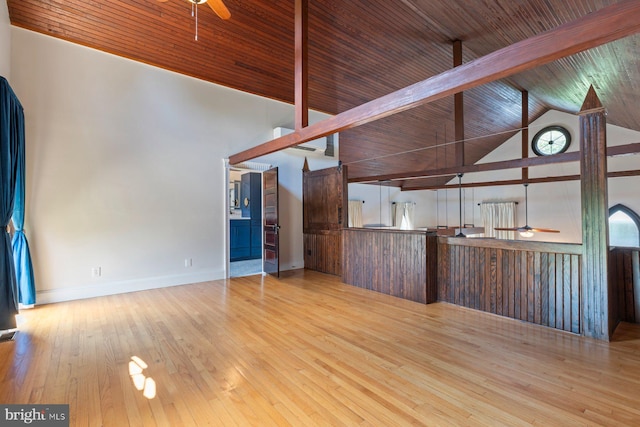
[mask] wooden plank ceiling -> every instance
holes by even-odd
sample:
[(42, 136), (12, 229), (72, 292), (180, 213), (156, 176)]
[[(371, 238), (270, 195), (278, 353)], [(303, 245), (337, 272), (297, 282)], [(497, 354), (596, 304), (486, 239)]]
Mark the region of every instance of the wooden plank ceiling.
[[(618, 2), (609, 0), (531, 0), (523, 3), (510, 0), (450, 0), (444, 3), (428, 0), (314, 0), (309, 3), (309, 108), (336, 114), (447, 70), (453, 66), (453, 40), (462, 40), (464, 63)], [(294, 0), (224, 0), (232, 15), (229, 21), (220, 20), (206, 5), (199, 8), (199, 41), (195, 41), (191, 4), (186, 0), (8, 0), (11, 24), (220, 84), (291, 103), (294, 96)], [(638, 58), (640, 36), (636, 35), (554, 62), (549, 65), (465, 92), (465, 163), (474, 163), (514, 134), (521, 125), (521, 90), (529, 91), (529, 116), (531, 122), (550, 109), (577, 113), (591, 83), (608, 111), (608, 122), (640, 131), (640, 66)], [(349, 166), (349, 179), (384, 177), (388, 174), (454, 166), (454, 115), (452, 97), (343, 132), (340, 136), (340, 160)], [(393, 181), (393, 185), (415, 188), (447, 182), (450, 176), (423, 180)]]

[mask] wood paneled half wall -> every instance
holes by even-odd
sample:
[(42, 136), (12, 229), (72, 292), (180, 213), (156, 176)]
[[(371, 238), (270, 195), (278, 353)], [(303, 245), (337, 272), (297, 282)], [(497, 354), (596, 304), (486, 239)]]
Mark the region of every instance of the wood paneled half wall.
[(438, 300), (575, 333), (581, 333), (581, 276), (581, 245), (571, 244), (514, 241), (485, 239), (469, 239), (438, 237)]
[(409, 231), (357, 228), (343, 229), (343, 282), (351, 285), (422, 303), (436, 302), (437, 276), (437, 236), (423, 231)]
[[(583, 324), (596, 314), (583, 309), (584, 287), (586, 283), (582, 279), (583, 246), (579, 244), (445, 237), (422, 231), (406, 231), (386, 229), (349, 228), (342, 230), (342, 281), (347, 284), (422, 303), (441, 301), (561, 330), (584, 335)], [(611, 322), (615, 327), (620, 321), (640, 323), (640, 248), (611, 248), (609, 255), (609, 284), (613, 297), (610, 303)]]

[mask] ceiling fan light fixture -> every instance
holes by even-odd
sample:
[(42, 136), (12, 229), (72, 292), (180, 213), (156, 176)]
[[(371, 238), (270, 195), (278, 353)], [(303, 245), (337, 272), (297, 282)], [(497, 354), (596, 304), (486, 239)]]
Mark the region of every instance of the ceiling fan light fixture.
[(207, 2), (207, 0), (187, 0), (190, 2), (194, 4), (199, 5)]
[(526, 231), (521, 231), (519, 232), (520, 236), (526, 238), (530, 238), (534, 236), (534, 232), (530, 230), (524, 230)]

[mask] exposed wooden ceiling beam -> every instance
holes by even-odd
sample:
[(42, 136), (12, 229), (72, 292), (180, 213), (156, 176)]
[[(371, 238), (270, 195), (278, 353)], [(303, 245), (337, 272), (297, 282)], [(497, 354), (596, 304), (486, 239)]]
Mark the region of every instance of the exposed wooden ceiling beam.
[[(348, 181), (361, 183), (418, 178), (429, 178), (440, 176), (454, 175), (458, 173), (488, 172), (493, 171), (546, 165), (550, 165), (558, 163), (564, 163), (577, 162), (580, 158), (580, 151), (570, 151), (572, 152), (556, 154), (552, 156), (532, 157), (528, 157), (523, 159), (503, 160), (498, 162), (482, 163), (477, 163), (473, 165), (458, 166), (436, 169), (402, 173), (381, 176), (363, 177), (355, 178)], [(634, 144), (618, 145), (611, 147), (607, 147), (607, 156), (623, 156), (623, 155), (640, 153), (640, 143), (632, 143)]]
[[(461, 91), (454, 94), (454, 115), (455, 151), (455, 163), (457, 166), (461, 166), (465, 164), (465, 155), (464, 151), (465, 145), (464, 100), (464, 92)], [(462, 41), (456, 40), (453, 44), (453, 64), (454, 68), (462, 65), (463, 58), (462, 47)]]
[(230, 156), (230, 164), (236, 164), (246, 161), (312, 140), (377, 120), (442, 98), (546, 64), (561, 58), (635, 34), (640, 32), (640, 1), (628, 0), (604, 8), (562, 26), (503, 48), (470, 62), (366, 103), (287, 135)]
[[(580, 160), (580, 152), (572, 151), (553, 155), (509, 160), (461, 166), (457, 166), (437, 169), (407, 172), (378, 176), (360, 177), (349, 180), (349, 182), (356, 183), (374, 182), (390, 180), (397, 180), (413, 178), (426, 178), (438, 176), (443, 176), (462, 173), (485, 172), (517, 168), (521, 168), (545, 165), (578, 161)], [(615, 156), (640, 153), (640, 142), (631, 144), (607, 147), (607, 156)]]
[(356, 183), (377, 182), (383, 180), (396, 180), (414, 178), (425, 178), (450, 175), (460, 173), (464, 173), (483, 172), (526, 167), (560, 163), (574, 162), (579, 160), (579, 152), (569, 152), (553, 155), (555, 156), (507, 160), (494, 162), (460, 166), (456, 166), (437, 169), (407, 172), (377, 176), (360, 177), (349, 180), (349, 182)]
[[(533, 184), (559, 182), (580, 180), (580, 174), (576, 174), (574, 175), (569, 175), (534, 178), (530, 178), (525, 181), (521, 179), (494, 181), (466, 183), (460, 185), (461, 188), (473, 188), (498, 186), (521, 185), (525, 183)], [(447, 184), (449, 185), (429, 186), (425, 186), (409, 187), (403, 186), (401, 191), (433, 190), (446, 189), (455, 190), (459, 188), (459, 184)], [(607, 178), (616, 178), (623, 177), (640, 176), (640, 170), (631, 170), (629, 171), (622, 171), (610, 172), (607, 174)]]
[[(528, 91), (523, 90), (521, 93), (521, 110), (522, 108), (521, 116), (522, 120), (521, 141), (521, 158), (528, 158), (529, 148), (529, 134), (528, 130), (529, 122), (529, 114), (528, 101), (529, 103)], [(524, 167), (521, 172), (522, 180), (525, 181), (528, 179), (528, 168)]]
[(295, 130), (299, 130), (308, 126), (308, 28), (308, 0), (295, 0), (295, 97)]

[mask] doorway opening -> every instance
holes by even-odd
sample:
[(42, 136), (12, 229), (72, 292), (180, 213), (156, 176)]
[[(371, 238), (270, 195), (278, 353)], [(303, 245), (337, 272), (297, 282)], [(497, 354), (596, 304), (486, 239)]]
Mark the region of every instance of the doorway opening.
[(263, 229), (262, 171), (270, 168), (269, 164), (246, 163), (237, 167), (232, 167), (227, 164), (227, 186), (228, 220), (227, 227), (228, 231), (227, 258), (228, 264), (227, 277), (239, 277), (263, 273), (263, 253), (262, 249)]

